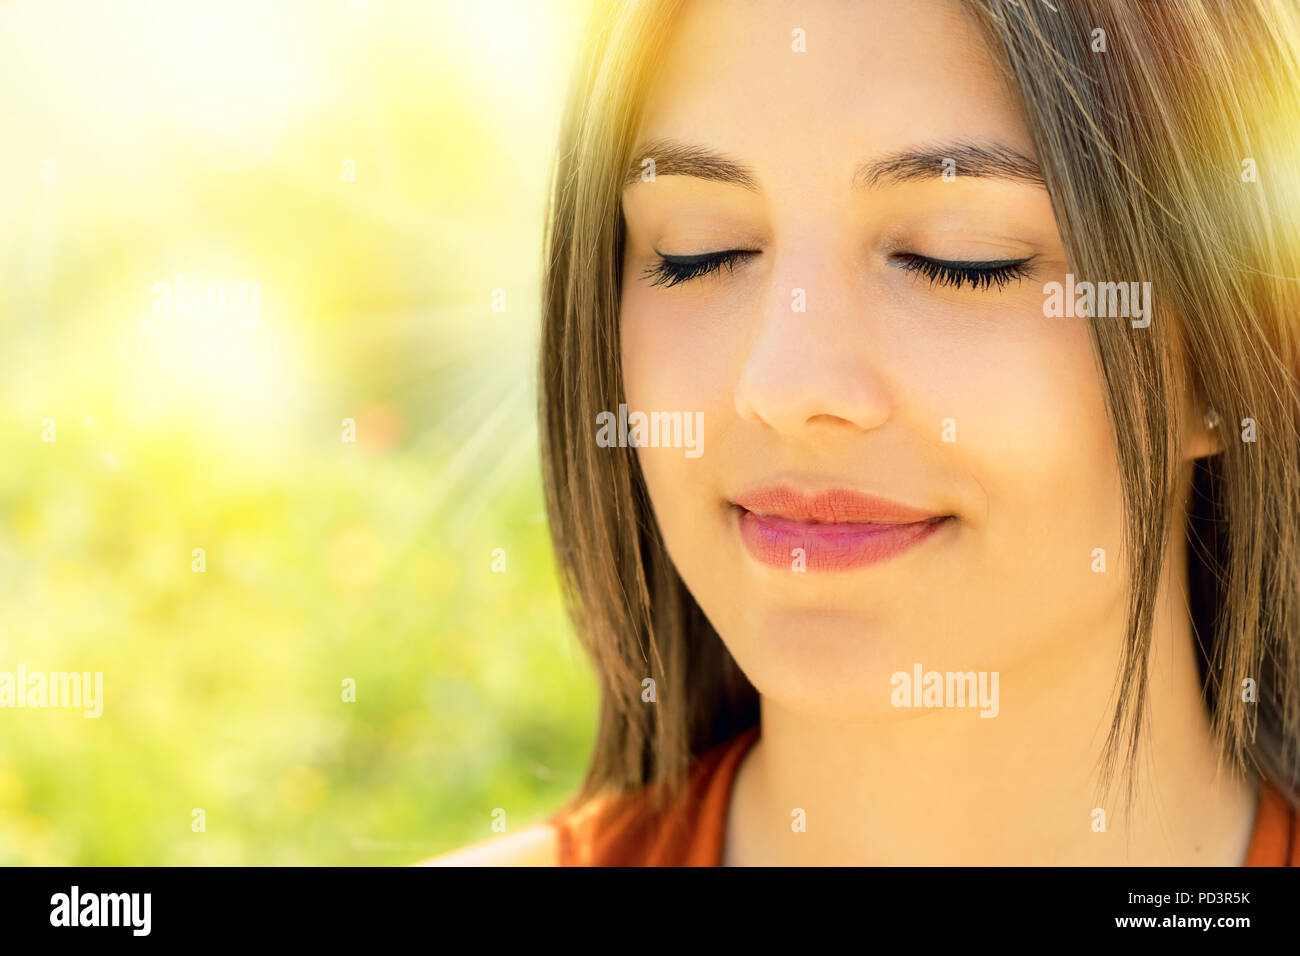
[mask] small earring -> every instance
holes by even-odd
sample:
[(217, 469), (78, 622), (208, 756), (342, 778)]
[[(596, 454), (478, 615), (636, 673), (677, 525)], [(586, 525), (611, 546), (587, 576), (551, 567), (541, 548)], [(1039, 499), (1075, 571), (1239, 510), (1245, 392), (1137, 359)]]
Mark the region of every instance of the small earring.
[(1207, 429), (1213, 430), (1218, 427), (1221, 422), (1221, 418), (1213, 407), (1208, 407), (1204, 419)]

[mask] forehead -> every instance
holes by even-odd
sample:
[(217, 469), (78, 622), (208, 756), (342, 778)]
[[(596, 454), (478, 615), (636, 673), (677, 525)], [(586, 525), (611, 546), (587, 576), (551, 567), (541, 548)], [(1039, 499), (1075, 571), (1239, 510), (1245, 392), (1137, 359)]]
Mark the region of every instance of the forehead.
[(847, 189), (854, 170), (865, 158), (931, 142), (993, 139), (1032, 155), (1032, 144), (1013, 91), (957, 0), (803, 0), (692, 0), (684, 5), (646, 99), (640, 139), (666, 138), (707, 146), (751, 164), (767, 187), (807, 175), (823, 183), (840, 178)]

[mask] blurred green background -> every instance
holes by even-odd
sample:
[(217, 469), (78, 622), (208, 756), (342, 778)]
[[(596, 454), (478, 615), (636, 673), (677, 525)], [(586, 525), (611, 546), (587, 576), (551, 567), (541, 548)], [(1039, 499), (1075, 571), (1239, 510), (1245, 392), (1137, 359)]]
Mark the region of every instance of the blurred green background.
[[(9, 0), (0, 3), (0, 355), (0, 671), (103, 671), (103, 717), (87, 720), (80, 709), (0, 709), (0, 864), (406, 864), (491, 835), (495, 808), (513, 831), (548, 814), (577, 786), (594, 734), (596, 686), (564, 613), (542, 510), (534, 398), (541, 232), (551, 148), (587, 1), (366, 2)], [(257, 323), (228, 316), (159, 317), (154, 286), (180, 274), (188, 281), (259, 283)], [(494, 549), (504, 549), (505, 571), (493, 571)]]

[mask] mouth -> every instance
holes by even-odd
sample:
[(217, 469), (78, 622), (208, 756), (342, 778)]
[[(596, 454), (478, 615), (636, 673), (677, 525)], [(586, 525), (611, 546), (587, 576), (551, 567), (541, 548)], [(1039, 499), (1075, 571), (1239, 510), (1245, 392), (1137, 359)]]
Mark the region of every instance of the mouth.
[(849, 570), (888, 560), (928, 539), (956, 518), (951, 514), (943, 514), (846, 489), (834, 489), (809, 495), (783, 485), (746, 492), (732, 499), (732, 508), (736, 514), (740, 536), (751, 556), (761, 564), (794, 572), (821, 572)]

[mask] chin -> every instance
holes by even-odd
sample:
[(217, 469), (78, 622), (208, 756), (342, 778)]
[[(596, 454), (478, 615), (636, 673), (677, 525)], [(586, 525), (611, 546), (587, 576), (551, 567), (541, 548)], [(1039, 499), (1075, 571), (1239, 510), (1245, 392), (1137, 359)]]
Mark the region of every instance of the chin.
[(947, 642), (938, 635), (921, 634), (877, 614), (765, 602), (752, 608), (744, 621), (718, 630), (734, 658), (759, 693), (780, 706), (806, 714), (846, 719), (893, 720), (915, 716), (891, 706), (891, 678), (896, 672), (950, 657), (951, 652), (939, 649)]

